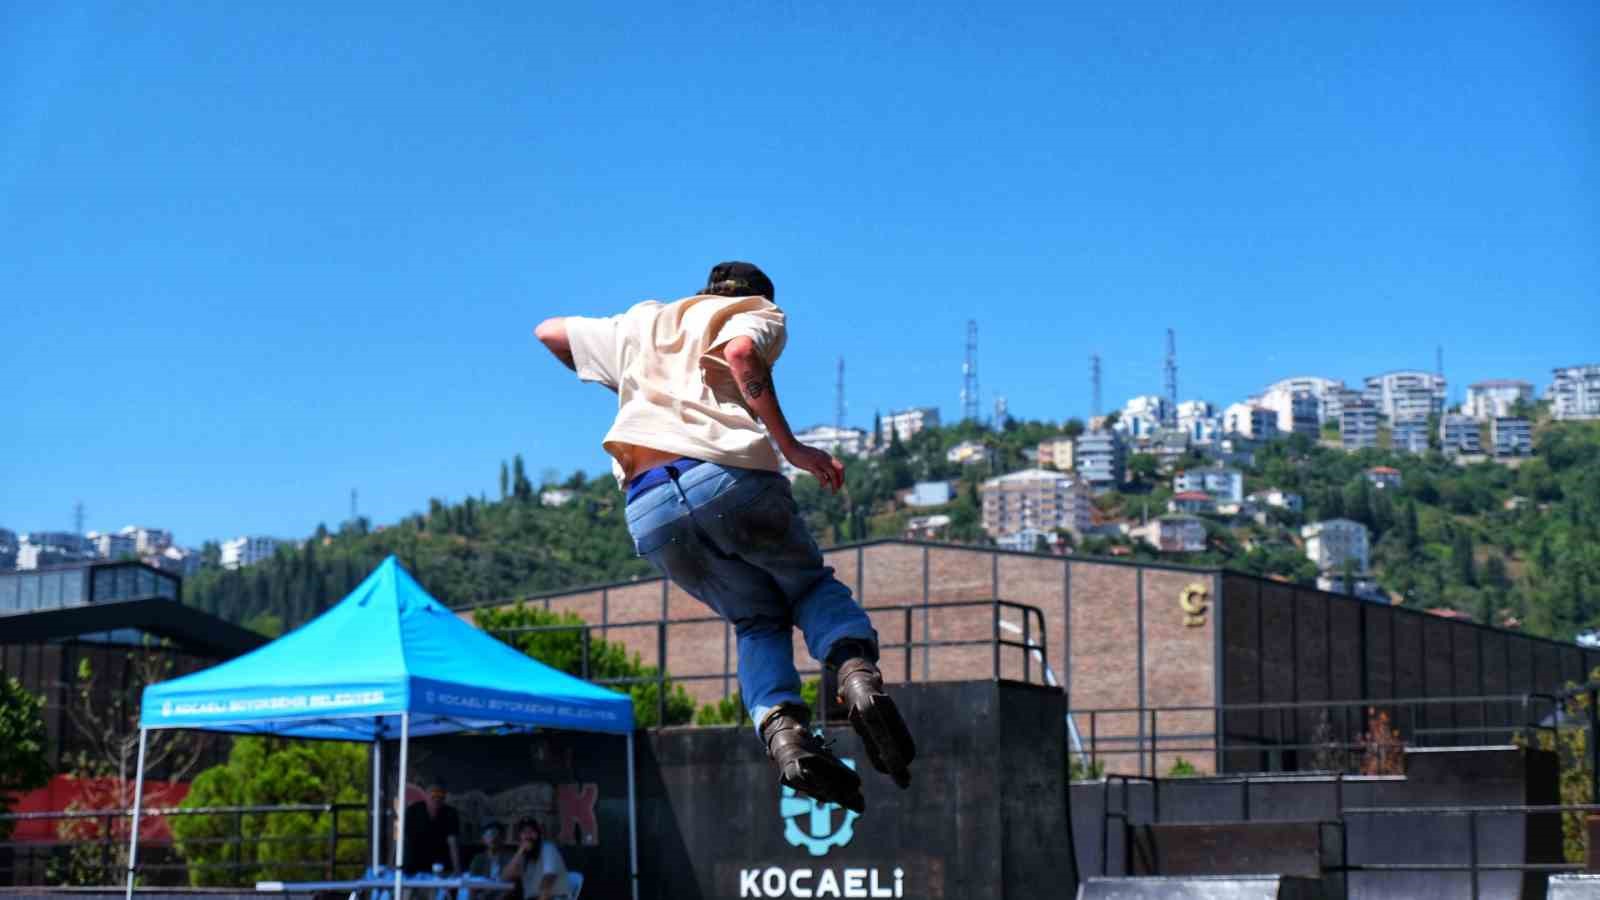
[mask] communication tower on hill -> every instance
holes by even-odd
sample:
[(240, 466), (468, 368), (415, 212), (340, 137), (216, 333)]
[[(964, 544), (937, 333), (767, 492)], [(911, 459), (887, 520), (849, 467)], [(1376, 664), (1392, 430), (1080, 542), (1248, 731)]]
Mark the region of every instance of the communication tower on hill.
[(1090, 358), (1091, 366), (1091, 380), (1092, 390), (1091, 417), (1098, 417), (1102, 415), (1102, 387), (1101, 358), (1099, 354), (1092, 354)]
[(1168, 427), (1173, 427), (1176, 423), (1176, 412), (1178, 403), (1177, 368), (1175, 342), (1175, 332), (1172, 328), (1168, 328), (1166, 334), (1166, 357), (1164, 369), (1164, 386), (1167, 399), (1167, 405), (1163, 417), (1163, 424)]
[(978, 335), (978, 328), (976, 320), (969, 320), (967, 324), (966, 341), (966, 358), (963, 368), (963, 386), (961, 394), (962, 404), (962, 417), (964, 421), (976, 421), (979, 417), (979, 389), (977, 365)]
[(835, 426), (836, 430), (843, 430), (846, 414), (845, 387), (845, 363), (844, 356), (839, 356), (837, 364), (836, 393)]
[(1001, 395), (997, 395), (994, 402), (994, 414), (992, 426), (997, 431), (1004, 430), (1008, 421), (1008, 404), (1005, 396)]

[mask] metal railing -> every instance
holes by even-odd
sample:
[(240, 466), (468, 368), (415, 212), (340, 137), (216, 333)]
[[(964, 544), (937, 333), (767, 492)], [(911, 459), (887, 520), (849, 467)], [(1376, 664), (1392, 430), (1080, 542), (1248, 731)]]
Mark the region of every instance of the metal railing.
[[(315, 873), (329, 879), (362, 873), (368, 866), (370, 834), (340, 831), (341, 813), (347, 823), (359, 821), (366, 827), (370, 809), (361, 803), (193, 807), (142, 809), (141, 835), (159, 819), (208, 816), (228, 822), (228, 832), (220, 836), (154, 841), (140, 837), (140, 878), (163, 885), (187, 884), (187, 873), (221, 871), (236, 876), (228, 880), (238, 884), (237, 874), (246, 870), (259, 873)], [(126, 853), (128, 848), (131, 811), (118, 809), (0, 814), (0, 821), (15, 824), (43, 821), (57, 822), (57, 841), (6, 840), (0, 844), (0, 885), (90, 880), (98, 884), (121, 884), (126, 876)], [(327, 834), (276, 836), (247, 833), (247, 817), (308, 813), (328, 816)], [(317, 846), (319, 852), (302, 854), (300, 859), (259, 859), (260, 846)], [(187, 849), (226, 847), (220, 861), (200, 862), (179, 857), (178, 844)], [(340, 862), (340, 851), (357, 845), (362, 849), (356, 860)], [(74, 833), (70, 823), (83, 823), (93, 834)], [(384, 810), (385, 818), (392, 818), (392, 810)], [(85, 848), (93, 848), (90, 860)]]
[[(1076, 709), (1069, 712), (1085, 739), (1084, 746), (1090, 769), (1123, 759), (1137, 763), (1137, 775), (1159, 776), (1159, 754), (1212, 756), (1219, 771), (1228, 769), (1229, 754), (1249, 754), (1265, 758), (1266, 765), (1248, 767), (1260, 771), (1322, 770), (1326, 768), (1289, 763), (1290, 754), (1342, 754), (1356, 764), (1368, 745), (1365, 739), (1374, 713), (1385, 712), (1406, 747), (1430, 747), (1509, 742), (1539, 732), (1554, 732), (1558, 726), (1549, 722), (1562, 706), (1557, 695), (1531, 693), (1481, 696), (1316, 701), (1177, 706)], [(1163, 716), (1168, 723), (1202, 717), (1211, 728), (1163, 731)], [(1464, 722), (1463, 710), (1475, 713), (1476, 721)], [(1317, 724), (1307, 725), (1307, 717), (1315, 717)], [(1324, 722), (1327, 734), (1316, 733)]]
[[(1370, 807), (1345, 807), (1344, 773), (1326, 773), (1335, 790), (1332, 818), (1321, 823), (1337, 827), (1339, 834), (1339, 863), (1323, 866), (1325, 872), (1343, 874), (1348, 897), (1348, 876), (1353, 873), (1462, 872), (1468, 875), (1470, 897), (1475, 900), (1481, 897), (1481, 874), (1487, 872), (1514, 872), (1544, 874), (1586, 871), (1582, 863), (1484, 862), (1479, 817), (1548, 815), (1555, 816), (1600, 812), (1600, 804), (1559, 804), (1539, 805), (1507, 804)], [(1388, 816), (1420, 816), (1465, 817), (1467, 821), (1466, 859), (1459, 862), (1433, 863), (1350, 863), (1348, 828), (1352, 817), (1384, 817)], [(1114, 875), (1111, 866), (1111, 837), (1113, 820), (1121, 824), (1122, 844), (1121, 874), (1132, 873), (1135, 842), (1131, 838), (1135, 826), (1161, 823), (1161, 786), (1165, 780), (1146, 776), (1112, 774), (1102, 780), (1102, 823), (1100, 839), (1101, 876)], [(1264, 778), (1246, 775), (1204, 779), (1208, 783), (1238, 783), (1242, 789), (1241, 822), (1261, 821), (1252, 819), (1249, 800), (1251, 784), (1280, 781), (1281, 777)], [(1136, 822), (1129, 787), (1134, 782), (1150, 784), (1150, 816), (1147, 822)], [(1112, 808), (1112, 797), (1118, 797), (1118, 808)]]
[[(1503, 871), (1544, 874), (1585, 871), (1585, 865), (1574, 863), (1488, 863), (1481, 860), (1478, 818), (1484, 815), (1561, 815), (1574, 812), (1600, 812), (1600, 804), (1556, 804), (1551, 805), (1508, 805), (1341, 808), (1339, 821), (1342, 831), (1348, 828), (1347, 816), (1365, 816), (1369, 817), (1415, 815), (1451, 817), (1466, 816), (1468, 824), (1468, 859), (1462, 863), (1374, 863), (1352, 864), (1346, 862), (1337, 870), (1348, 873), (1377, 872), (1469, 872), (1470, 900), (1479, 900), (1481, 894), (1480, 873)], [(1347, 838), (1342, 836), (1341, 843), (1347, 843)]]
[[(1038, 607), (997, 598), (975, 600), (863, 606), (873, 616), (880, 635), (880, 666), (889, 679), (898, 674), (904, 683), (916, 682), (916, 657), (941, 649), (991, 647), (990, 676), (999, 680), (1007, 670), (1005, 650), (1019, 651), (1022, 682), (1044, 684), (1045, 661), (1049, 659), (1044, 614)], [(669, 672), (671, 653), (669, 630), (699, 625), (727, 625), (722, 617), (706, 617), (597, 624), (583, 623), (487, 629), (488, 633), (512, 645), (519, 635), (546, 633), (579, 633), (580, 641), (579, 676), (599, 684), (623, 688), (651, 684), (656, 685), (657, 723), (667, 723), (668, 691), (673, 684), (712, 681), (734, 684), (737, 677), (730, 652), (719, 669), (700, 672)], [(608, 640), (613, 633), (643, 630), (654, 629), (655, 672), (645, 676), (593, 676), (594, 639)], [(988, 635), (974, 638), (932, 639), (929, 618), (942, 611), (981, 608), (990, 610)], [(1019, 625), (1005, 617), (1007, 611), (1020, 617), (1020, 639), (1005, 636)], [(800, 667), (802, 677), (822, 675), (821, 667)], [(898, 619), (898, 628), (885, 627), (889, 621)], [(917, 636), (919, 618), (925, 634)]]

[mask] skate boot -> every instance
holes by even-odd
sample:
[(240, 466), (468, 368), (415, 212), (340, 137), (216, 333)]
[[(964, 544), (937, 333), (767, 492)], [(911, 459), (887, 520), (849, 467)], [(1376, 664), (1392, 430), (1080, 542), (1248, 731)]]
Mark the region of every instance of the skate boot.
[(856, 656), (847, 660), (839, 667), (837, 675), (838, 700), (848, 711), (848, 719), (864, 743), (873, 766), (888, 775), (903, 789), (908, 788), (911, 780), (909, 765), (916, 756), (915, 743), (894, 703), (885, 691), (881, 674), (877, 666), (864, 657)]
[(768, 754), (779, 770), (782, 783), (823, 803), (834, 803), (858, 813), (865, 810), (860, 778), (853, 770), (844, 765), (809, 728), (809, 709), (796, 705), (781, 705), (770, 710), (762, 719), (758, 732), (768, 748)]

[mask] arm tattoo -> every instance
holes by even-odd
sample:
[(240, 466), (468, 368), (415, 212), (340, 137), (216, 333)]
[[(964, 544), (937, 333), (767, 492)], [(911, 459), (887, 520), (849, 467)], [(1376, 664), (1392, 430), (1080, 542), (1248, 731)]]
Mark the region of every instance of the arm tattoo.
[(748, 376), (743, 385), (746, 394), (750, 400), (758, 399), (769, 389), (770, 384), (763, 371), (755, 371)]

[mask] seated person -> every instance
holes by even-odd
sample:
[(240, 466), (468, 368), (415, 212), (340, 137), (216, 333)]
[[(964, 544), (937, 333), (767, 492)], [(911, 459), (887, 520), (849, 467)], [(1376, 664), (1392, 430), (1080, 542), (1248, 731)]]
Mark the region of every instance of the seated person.
[(525, 818), (516, 823), (519, 848), (502, 872), (503, 880), (521, 880), (523, 900), (567, 900), (569, 893), (568, 873), (563, 859), (554, 842), (545, 837), (541, 826), (535, 819)]
[[(509, 881), (504, 875), (505, 868), (514, 855), (512, 849), (502, 841), (502, 830), (500, 825), (492, 822), (484, 825), (481, 835), (484, 845), (484, 850), (476, 854), (469, 865), (468, 874), (477, 877), (498, 881)], [(511, 900), (513, 893), (507, 892), (484, 895), (497, 900)]]

